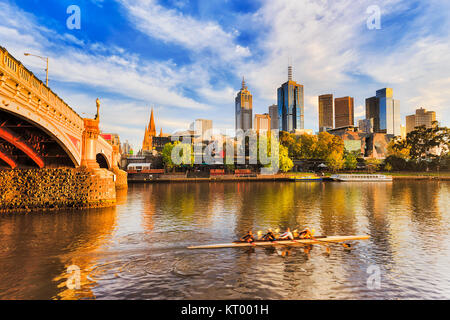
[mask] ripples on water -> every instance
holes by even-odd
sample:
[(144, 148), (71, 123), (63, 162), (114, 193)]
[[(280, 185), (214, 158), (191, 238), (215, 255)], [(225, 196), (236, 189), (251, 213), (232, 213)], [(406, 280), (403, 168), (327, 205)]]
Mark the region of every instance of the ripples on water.
[[(450, 299), (450, 244), (449, 183), (424, 182), (366, 183), (253, 183), (148, 184), (131, 186), (116, 208), (79, 211), (6, 215), (0, 217), (0, 298), (5, 299), (107, 299), (422, 299)], [(241, 248), (193, 251), (185, 249), (188, 245), (230, 242), (249, 229), (288, 228), (314, 227), (318, 234), (335, 235), (370, 234), (371, 240), (355, 242), (355, 248), (347, 253), (339, 244), (330, 244), (330, 255), (319, 245), (311, 247)], [(67, 290), (67, 269), (71, 264), (81, 267), (81, 290)], [(367, 288), (367, 267), (377, 265), (381, 270), (381, 290)]]

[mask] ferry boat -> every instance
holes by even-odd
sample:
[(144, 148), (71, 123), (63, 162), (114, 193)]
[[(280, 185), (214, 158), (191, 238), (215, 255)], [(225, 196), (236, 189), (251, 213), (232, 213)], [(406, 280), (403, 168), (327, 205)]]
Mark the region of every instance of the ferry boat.
[(335, 174), (337, 175), (332, 175), (331, 177), (334, 181), (347, 182), (351, 181), (354, 182), (392, 182), (392, 178), (393, 177), (384, 175), (376, 174)]

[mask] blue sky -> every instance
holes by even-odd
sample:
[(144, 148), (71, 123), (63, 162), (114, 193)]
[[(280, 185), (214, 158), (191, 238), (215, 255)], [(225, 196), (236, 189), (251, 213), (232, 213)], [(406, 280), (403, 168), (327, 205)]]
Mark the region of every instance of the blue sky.
[[(400, 100), (402, 119), (420, 106), (437, 111), (438, 120), (444, 125), (449, 124), (450, 88), (450, 3), (444, 0), (416, 1), (384, 0), (375, 1), (331, 0), (196, 0), (16, 0), (0, 0), (0, 44), (44, 80), (44, 66), (40, 60), (23, 56), (24, 51), (50, 57), (50, 87), (82, 116), (92, 116), (95, 111), (95, 98), (101, 98), (101, 127), (103, 131), (119, 133), (122, 141), (128, 140), (138, 149), (141, 145), (145, 126), (148, 121), (151, 106), (155, 107), (156, 127), (167, 132), (185, 128), (196, 118), (213, 119), (215, 128), (234, 128), (234, 99), (244, 75), (254, 100), (254, 113), (267, 113), (268, 106), (276, 102), (276, 88), (287, 79), (287, 60), (292, 60), (295, 80), (305, 86), (305, 127), (317, 131), (317, 95), (331, 93), (338, 97), (349, 95), (355, 97), (355, 117), (363, 118), (365, 98), (375, 95), (376, 89), (392, 86), (395, 98)], [(68, 30), (66, 8), (77, 4), (81, 10), (81, 30)], [(366, 22), (369, 16), (366, 9), (376, 4), (381, 10), (381, 30), (368, 30)]]

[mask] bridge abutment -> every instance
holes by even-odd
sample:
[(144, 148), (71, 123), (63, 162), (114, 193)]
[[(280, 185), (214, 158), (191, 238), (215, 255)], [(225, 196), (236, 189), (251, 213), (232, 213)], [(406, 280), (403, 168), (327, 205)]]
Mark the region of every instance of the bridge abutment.
[(6, 170), (0, 171), (0, 212), (8, 212), (33, 211), (59, 209), (76, 209), (112, 206), (116, 204), (116, 181), (114, 173), (106, 169), (94, 169), (83, 167), (78, 168), (42, 169), (16, 170)]

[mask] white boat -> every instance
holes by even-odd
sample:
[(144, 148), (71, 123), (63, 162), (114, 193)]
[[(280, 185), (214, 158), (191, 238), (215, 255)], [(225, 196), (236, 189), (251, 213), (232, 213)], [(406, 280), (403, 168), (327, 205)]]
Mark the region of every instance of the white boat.
[(336, 181), (345, 182), (353, 181), (360, 182), (392, 182), (392, 178), (393, 177), (384, 175), (376, 174), (336, 174), (331, 176), (332, 179)]

